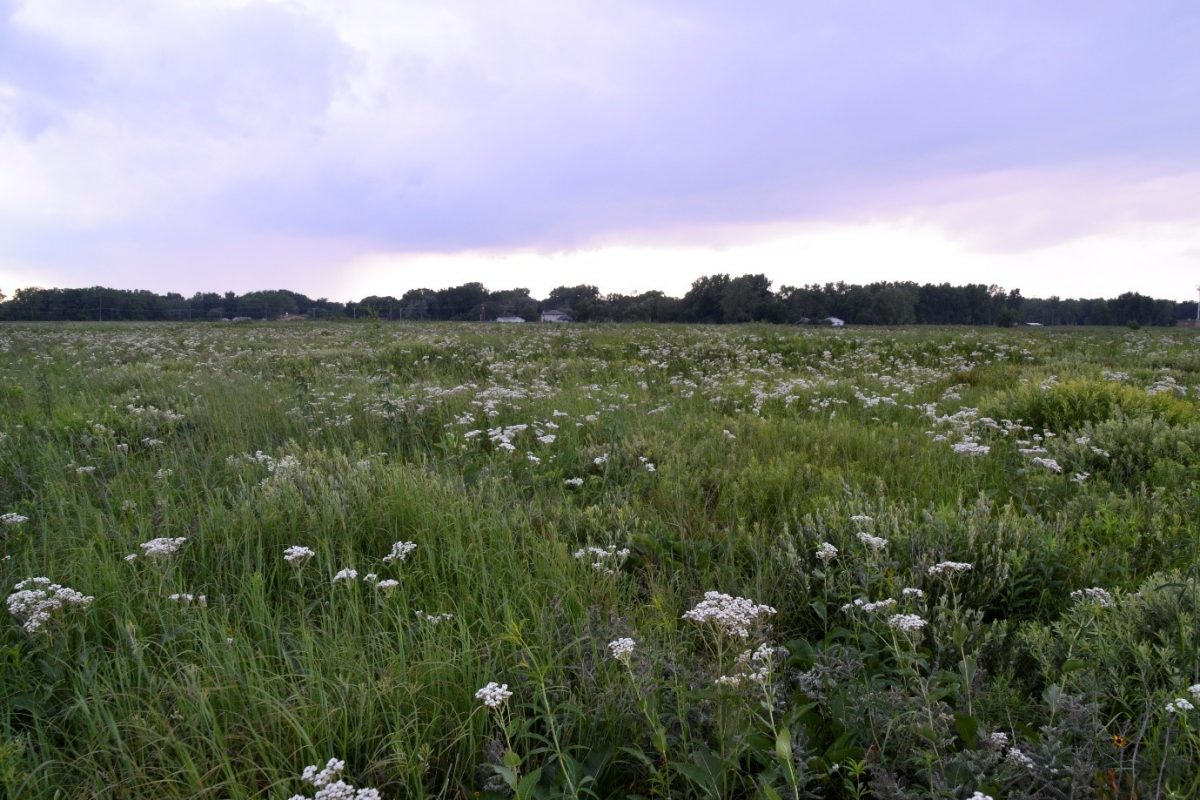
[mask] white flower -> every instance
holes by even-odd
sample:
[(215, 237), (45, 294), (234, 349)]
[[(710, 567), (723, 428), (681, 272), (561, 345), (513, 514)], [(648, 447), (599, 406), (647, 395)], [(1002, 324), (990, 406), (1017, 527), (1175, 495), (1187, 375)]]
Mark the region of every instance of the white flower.
[(735, 597), (714, 591), (705, 592), (704, 599), (693, 608), (684, 614), (682, 618), (699, 623), (711, 623), (722, 633), (739, 638), (748, 638), (751, 630), (759, 621), (761, 617), (775, 614), (776, 610), (771, 606), (756, 604), (745, 597)]
[(7, 526), (17, 525), (27, 521), (29, 517), (13, 512), (8, 512), (0, 516), (0, 524)]
[(882, 551), (889, 544), (888, 540), (861, 531), (856, 534), (859, 541), (866, 545), (872, 550), (876, 552)]
[(948, 573), (961, 573), (973, 570), (973, 564), (963, 562), (945, 561), (929, 567), (927, 571), (930, 576), (939, 576)]
[(837, 548), (829, 542), (822, 542), (816, 552), (816, 558), (827, 564), (836, 558), (838, 554)]
[(910, 597), (916, 599), (922, 599), (926, 596), (922, 589), (911, 587), (902, 588), (902, 596), (907, 598)]
[(594, 570), (607, 574), (616, 574), (616, 570), (620, 568), (631, 552), (628, 547), (617, 549), (615, 545), (611, 545), (606, 548), (591, 546), (584, 547), (574, 552), (574, 558), (578, 560), (591, 559), (591, 565)]
[(1103, 608), (1107, 608), (1115, 606), (1115, 601), (1111, 594), (1105, 589), (1098, 587), (1093, 587), (1085, 589), (1073, 591), (1070, 596), (1072, 600), (1094, 604)]
[(564, 484), (569, 487), (577, 488), (583, 485), (583, 479), (578, 477), (572, 477), (564, 480)]
[(309, 547), (296, 545), (287, 547), (284, 552), (284, 560), (290, 564), (299, 567), (315, 555), (315, 551)]
[(1018, 748), (1012, 747), (1007, 752), (1006, 757), (1009, 761), (1028, 769), (1032, 769), (1036, 766), (1031, 758)]
[(390, 554), (383, 558), (383, 563), (402, 562), (417, 548), (417, 544), (413, 542), (397, 542), (393, 544)]
[(850, 518), (851, 522), (861, 527), (866, 527), (872, 525), (874, 521), (872, 516), (858, 514), (860, 515), (852, 515)]
[(896, 605), (897, 601), (893, 598), (888, 598), (880, 601), (868, 602), (859, 598), (850, 603), (844, 604), (840, 609), (844, 611), (850, 611), (856, 609), (860, 609), (869, 614), (889, 609)]
[(345, 766), (345, 762), (336, 758), (331, 758), (320, 771), (316, 765), (306, 766), (302, 774), (302, 780), (309, 783), (318, 788), (323, 788), (332, 782), (341, 773)]
[(736, 437), (732, 432), (727, 429), (724, 429), (723, 432), (724, 437), (729, 440), (735, 439)]
[(636, 643), (632, 638), (626, 637), (622, 637), (608, 643), (608, 647), (613, 658), (623, 663), (628, 664), (634, 651)]
[(172, 555), (178, 551), (187, 541), (187, 537), (178, 537), (174, 538), (166, 537), (160, 537), (141, 544), (140, 546), (145, 556), (149, 558), (164, 558)]
[(1040, 457), (1033, 457), (1031, 462), (1053, 472), (1058, 473), (1062, 473), (1062, 468), (1055, 459)]
[(1165, 704), (1165, 710), (1169, 713), (1182, 713), (1193, 710), (1194, 706), (1191, 702), (1184, 698), (1177, 698)]
[(475, 697), (490, 709), (497, 709), (502, 705), (512, 696), (512, 692), (508, 690), (508, 684), (498, 684), (495, 682), (490, 682), (475, 692)]
[(337, 572), (332, 580), (333, 583), (344, 581), (348, 583), (358, 578), (357, 570), (350, 568), (344, 568)]
[(1007, 746), (1009, 742), (1009, 738), (1007, 733), (1000, 731), (994, 731), (988, 735), (987, 740), (991, 745), (998, 748), (1002, 748)]
[(967, 800), (994, 800), (990, 795), (987, 795), (979, 791), (975, 791)]
[(431, 614), (418, 609), (414, 612), (416, 617), (420, 620), (432, 625), (436, 625), (454, 618), (453, 613), (446, 612)]
[(394, 579), (384, 579), (376, 584), (377, 590), (388, 592), (395, 589), (399, 586), (399, 581)]
[(888, 623), (891, 628), (907, 633), (919, 632), (927, 624), (926, 620), (915, 614), (899, 614), (891, 616)]
[(86, 607), (93, 602), (94, 597), (86, 596), (75, 590), (52, 582), (44, 576), (22, 580), (14, 586), (14, 593), (7, 598), (7, 608), (10, 614), (20, 621), (24, 630), (30, 633), (38, 631), (60, 610), (71, 606)]
[(206, 595), (196, 595), (189, 593), (179, 593), (170, 595), (167, 599), (186, 605), (194, 603), (202, 607), (207, 607), (207, 601)]
[(1198, 701), (1200, 701), (1200, 683), (1199, 683), (1189, 686), (1187, 691)]
[(963, 440), (952, 445), (952, 451), (958, 454), (975, 455), (985, 455), (989, 453), (991, 448), (987, 445), (983, 445), (968, 439)]

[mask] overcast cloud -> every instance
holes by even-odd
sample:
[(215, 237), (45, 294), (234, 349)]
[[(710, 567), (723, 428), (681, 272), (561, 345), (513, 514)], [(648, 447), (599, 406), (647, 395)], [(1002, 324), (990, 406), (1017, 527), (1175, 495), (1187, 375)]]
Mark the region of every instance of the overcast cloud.
[(343, 298), (478, 278), (492, 287), (591, 282), (606, 290), (680, 286), (705, 271), (766, 272), (780, 284), (866, 279), (984, 281), (1044, 294), (1097, 295), (1135, 289), (1161, 296), (1189, 297), (1200, 270), (1200, 7), (1192, 2), (653, 3), (537, 1), (409, 3), (392, 0), (194, 0), (0, 0), (0, 287), (94, 284), (185, 291), (278, 287)]

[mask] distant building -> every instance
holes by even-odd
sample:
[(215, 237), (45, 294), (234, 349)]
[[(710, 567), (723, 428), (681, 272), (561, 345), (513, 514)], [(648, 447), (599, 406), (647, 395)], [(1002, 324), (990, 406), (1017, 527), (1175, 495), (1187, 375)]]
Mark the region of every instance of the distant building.
[(509, 315), (511, 316), (503, 316), (496, 318), (495, 322), (502, 323), (525, 323), (525, 321), (522, 317)]
[(836, 317), (830, 317), (824, 318), (823, 322), (834, 327), (841, 327), (845, 325), (844, 320)]
[(555, 309), (550, 309), (542, 312), (540, 318), (542, 322), (548, 322), (563, 323), (571, 321), (570, 315), (566, 312)]

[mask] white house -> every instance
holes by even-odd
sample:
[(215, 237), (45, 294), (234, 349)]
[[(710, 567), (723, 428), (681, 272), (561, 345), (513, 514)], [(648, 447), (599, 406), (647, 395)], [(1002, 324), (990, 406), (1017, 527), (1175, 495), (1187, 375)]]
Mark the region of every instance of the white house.
[(496, 318), (495, 322), (502, 323), (525, 323), (525, 321), (522, 317), (516, 316), (503, 316)]
[(831, 317), (824, 318), (823, 322), (830, 325), (834, 327), (840, 327), (844, 326), (845, 322), (841, 319), (836, 317)]
[(548, 309), (541, 312), (541, 322), (550, 322), (563, 323), (571, 321), (569, 314), (563, 311), (555, 309)]

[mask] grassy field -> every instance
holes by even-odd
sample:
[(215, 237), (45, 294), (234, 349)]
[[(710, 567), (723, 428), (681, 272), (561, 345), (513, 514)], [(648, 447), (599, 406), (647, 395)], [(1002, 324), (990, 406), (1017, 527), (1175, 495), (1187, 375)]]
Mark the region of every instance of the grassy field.
[(0, 579), (9, 602), (0, 622), (0, 795), (23, 798), (98, 798), (481, 797), (1186, 798), (1200, 796), (1200, 683), (1200, 331), (1161, 331), (430, 325), (373, 324), (16, 326), (0, 328)]

